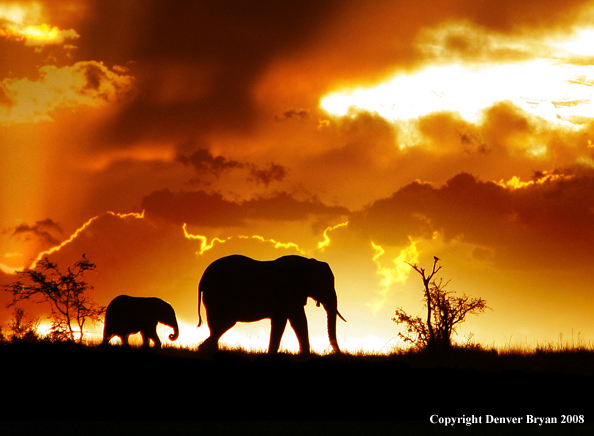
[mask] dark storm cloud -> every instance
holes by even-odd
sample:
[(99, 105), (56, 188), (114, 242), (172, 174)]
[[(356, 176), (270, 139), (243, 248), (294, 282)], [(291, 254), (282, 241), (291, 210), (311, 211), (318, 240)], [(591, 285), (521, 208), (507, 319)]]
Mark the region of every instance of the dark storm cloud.
[[(247, 1), (225, 0), (214, 2), (187, 0), (172, 2), (161, 0), (119, 2), (92, 0), (86, 3), (78, 23), (57, 22), (62, 26), (75, 27), (78, 33), (76, 57), (80, 60), (96, 59), (109, 66), (135, 64), (129, 66), (141, 91), (132, 102), (99, 131), (106, 144), (133, 142), (148, 138), (169, 138), (192, 133), (202, 135), (224, 131), (249, 132), (263, 114), (261, 105), (271, 103), (255, 99), (255, 88), (268, 86), (263, 81), (298, 84), (307, 93), (324, 93), (337, 84), (379, 80), (391, 71), (426, 60), (426, 54), (416, 48), (417, 36), (425, 29), (453, 22), (469, 22), (488, 31), (524, 33), (524, 26), (552, 28), (570, 24), (583, 1), (573, 0), (566, 2), (546, 1), (496, 2), (492, 0), (452, 2), (429, 0), (417, 2), (339, 2), (332, 0)], [(449, 36), (450, 48), (464, 52), (476, 50), (466, 35)], [(284, 112), (283, 119), (307, 116), (308, 107)], [(281, 64), (285, 66), (276, 78), (274, 68)], [(299, 99), (316, 99), (322, 96), (300, 95)], [(277, 92), (271, 91), (271, 98), (276, 98)]]
[(109, 133), (116, 139), (126, 138), (133, 139), (148, 133), (159, 136), (194, 129), (204, 132), (220, 129), (231, 130), (243, 130), (250, 127), (255, 113), (251, 92), (253, 86), (271, 60), (310, 42), (329, 15), (328, 11), (333, 1), (235, 1), (227, 0), (212, 2), (187, 0), (173, 3), (161, 0), (143, 2), (94, 1), (89, 3), (85, 21), (79, 25), (81, 35), (79, 56), (89, 59), (100, 59), (110, 65), (123, 65), (132, 60), (136, 62), (134, 71), (144, 92), (123, 112)]
[(292, 119), (297, 119), (306, 120), (310, 118), (310, 111), (305, 109), (290, 109), (284, 112), (283, 112), (282, 116), (275, 116), (276, 120), (281, 121)]
[(286, 168), (281, 165), (275, 164), (274, 163), (269, 165), (269, 168), (261, 169), (255, 165), (250, 165), (250, 179), (268, 186), (271, 182), (276, 181), (282, 181), (285, 177), (287, 173)]
[(44, 244), (50, 246), (58, 245), (60, 242), (57, 238), (53, 236), (51, 232), (55, 232), (62, 233), (62, 229), (60, 225), (49, 218), (43, 220), (37, 221), (33, 226), (26, 223), (23, 223), (13, 229), (12, 234), (14, 236), (25, 236), (25, 238), (35, 237), (40, 240)]
[(409, 236), (416, 238), (431, 238), (436, 230), (448, 241), (455, 239), (494, 251), (498, 261), (509, 266), (515, 263), (534, 267), (540, 263), (550, 267), (582, 262), (594, 243), (594, 231), (591, 224), (594, 217), (594, 172), (590, 170), (577, 170), (545, 176), (542, 172), (535, 173), (534, 181), (518, 187), (505, 186), (491, 182), (484, 182), (467, 173), (458, 174), (442, 186), (437, 188), (428, 183), (414, 182), (397, 191), (390, 197), (375, 202), (352, 218), (350, 225), (378, 242), (393, 245), (407, 245)]
[(267, 198), (258, 198), (247, 201), (243, 203), (250, 218), (269, 220), (286, 221), (290, 221), (305, 220), (312, 216), (321, 217), (338, 217), (347, 215), (349, 212), (346, 208), (338, 206), (328, 206), (315, 197), (304, 200), (300, 200), (284, 192), (279, 192)]
[(287, 173), (286, 168), (281, 165), (272, 163), (266, 168), (262, 169), (258, 165), (247, 162), (242, 162), (232, 159), (228, 159), (222, 156), (214, 156), (207, 148), (199, 148), (188, 156), (181, 154), (176, 159), (187, 166), (192, 166), (198, 174), (211, 174), (219, 178), (223, 171), (237, 169), (246, 169), (249, 174), (248, 179), (267, 186), (274, 181), (282, 181)]
[(240, 162), (220, 156), (214, 156), (207, 148), (200, 148), (188, 156), (182, 155), (178, 155), (178, 160), (187, 166), (191, 164), (199, 174), (210, 173), (218, 177), (225, 170), (237, 168), (243, 168), (244, 164)]
[(244, 217), (239, 204), (225, 200), (221, 194), (217, 193), (208, 194), (204, 191), (186, 192), (173, 192), (167, 188), (163, 190), (156, 191), (144, 197), (142, 203), (142, 207), (146, 213), (147, 217), (155, 216), (176, 224), (189, 223), (209, 227), (224, 227), (244, 225)]
[(105, 75), (101, 69), (95, 65), (90, 65), (86, 68), (85, 75), (87, 82), (85, 89), (95, 90), (96, 91), (100, 88), (101, 82), (105, 79)]
[(258, 198), (241, 202), (227, 201), (220, 193), (207, 193), (203, 191), (185, 192), (187, 191), (173, 192), (166, 189), (152, 193), (143, 199), (142, 206), (148, 217), (159, 217), (175, 224), (186, 224), (220, 228), (238, 226), (244, 226), (247, 220), (252, 219), (278, 221), (292, 221), (305, 220), (312, 216), (319, 217), (336, 217), (348, 214), (348, 209), (336, 206), (328, 206), (315, 198), (304, 200), (299, 200), (286, 193), (277, 193), (267, 198)]

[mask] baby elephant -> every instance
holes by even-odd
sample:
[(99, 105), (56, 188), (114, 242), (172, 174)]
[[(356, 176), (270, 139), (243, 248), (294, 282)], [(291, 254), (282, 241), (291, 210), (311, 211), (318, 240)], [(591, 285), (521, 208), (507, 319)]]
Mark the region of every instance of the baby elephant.
[(179, 328), (173, 307), (168, 303), (158, 298), (150, 297), (133, 297), (125, 295), (120, 295), (112, 300), (106, 308), (104, 331), (102, 345), (106, 345), (115, 336), (119, 336), (125, 346), (129, 346), (128, 336), (140, 332), (142, 337), (143, 347), (149, 347), (149, 339), (153, 340), (155, 347), (161, 349), (161, 344), (156, 329), (158, 322), (173, 328), (174, 333), (169, 335), (170, 341), (175, 341), (179, 335)]

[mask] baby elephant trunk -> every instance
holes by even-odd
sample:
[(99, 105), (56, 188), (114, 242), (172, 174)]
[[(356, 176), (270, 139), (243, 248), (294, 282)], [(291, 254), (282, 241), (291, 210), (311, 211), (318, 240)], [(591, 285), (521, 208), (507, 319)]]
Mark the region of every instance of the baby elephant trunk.
[(174, 341), (178, 339), (179, 335), (179, 329), (178, 324), (176, 319), (175, 322), (170, 326), (174, 329), (174, 333), (170, 334), (168, 337), (170, 341)]

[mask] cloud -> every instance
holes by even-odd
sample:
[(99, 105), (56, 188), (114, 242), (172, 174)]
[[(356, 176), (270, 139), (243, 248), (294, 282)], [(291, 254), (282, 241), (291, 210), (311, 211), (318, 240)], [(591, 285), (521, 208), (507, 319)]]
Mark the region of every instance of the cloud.
[[(432, 56), (419, 49), (418, 45), (441, 44), (444, 38), (451, 41), (448, 46), (461, 52), (477, 51), (463, 46), (473, 40), (466, 31), (479, 29), (496, 51), (502, 46), (513, 51), (513, 38), (503, 45), (495, 36), (510, 33), (513, 26), (535, 25), (532, 14), (542, 13), (551, 27), (557, 28), (571, 20), (554, 14), (562, 8), (548, 1), (538, 6), (501, 7), (490, 1), (449, 4), (431, 0), (413, 4), (386, 2), (338, 2), (333, 0), (244, 3), (222, 1), (213, 3), (186, 1), (177, 2), (175, 9), (162, 0), (123, 4), (119, 1), (86, 1), (86, 10), (71, 20), (80, 36), (76, 59), (98, 59), (109, 65), (124, 65), (133, 60), (133, 73), (142, 92), (120, 112), (111, 117), (98, 130), (98, 141), (114, 144), (134, 144), (150, 139), (158, 141), (173, 140), (193, 136), (203, 139), (219, 135), (257, 135), (262, 124), (275, 120), (305, 120), (308, 115), (312, 118), (320, 97), (332, 87), (379, 81), (396, 71), (420, 65)], [(448, 30), (448, 36), (430, 35), (424, 39), (418, 36), (429, 28), (440, 28), (451, 22), (465, 24), (460, 31)], [(498, 10), (498, 20), (482, 16), (482, 7)], [(516, 14), (516, 9), (532, 12)]]
[(343, 216), (349, 213), (347, 209), (337, 206), (327, 206), (314, 197), (303, 200), (299, 200), (284, 192), (274, 194), (269, 197), (261, 197), (238, 202), (226, 200), (220, 193), (208, 193), (204, 191), (185, 191), (173, 192), (168, 189), (164, 189), (150, 194), (143, 198), (142, 207), (146, 212), (147, 217), (158, 217), (178, 225), (185, 224), (219, 228), (245, 226), (248, 220), (285, 221), (299, 221), (306, 220), (312, 217), (321, 218), (331, 218)]
[(164, 0), (154, 0), (140, 3), (123, 5), (115, 1), (89, 1), (86, 18), (78, 24), (77, 31), (85, 37), (85, 44), (81, 44), (77, 55), (89, 59), (102, 59), (105, 63), (122, 65), (131, 60), (135, 60), (139, 86), (144, 92), (104, 132), (114, 141), (136, 141), (149, 135), (181, 134), (194, 131), (199, 134), (224, 131), (246, 132), (253, 129), (260, 113), (253, 95), (253, 88), (272, 60), (311, 42), (328, 18), (335, 1), (266, 1), (255, 3), (226, 0), (214, 2), (179, 1), (174, 8)]
[(460, 21), (458, 22), (447, 22), (440, 26), (422, 29), (417, 36), (415, 44), (416, 48), (426, 59), (442, 63), (459, 61), (466, 62), (492, 62), (501, 63), (507, 61), (522, 61), (535, 58), (537, 54), (548, 56), (553, 56), (552, 47), (546, 45), (542, 40), (531, 33), (527, 34), (512, 35), (490, 30), (468, 21)]
[(192, 166), (198, 174), (211, 174), (219, 178), (224, 171), (236, 169), (247, 169), (250, 175), (249, 180), (268, 185), (274, 181), (282, 181), (287, 173), (287, 169), (281, 165), (272, 163), (266, 168), (262, 169), (258, 165), (251, 163), (228, 159), (223, 156), (215, 156), (206, 148), (199, 148), (188, 156), (181, 154), (176, 159), (187, 166)]
[[(94, 286), (91, 296), (101, 304), (106, 304), (115, 296), (122, 293), (141, 296), (159, 295), (166, 299), (177, 298), (178, 294), (187, 299), (187, 290), (174, 284), (185, 274), (184, 278), (188, 278), (188, 273), (195, 265), (195, 248), (184, 239), (181, 229), (170, 226), (155, 226), (153, 222), (142, 218), (137, 214), (120, 215), (111, 213), (105, 213), (90, 220), (82, 226), (56, 250), (47, 251), (41, 255), (47, 256), (63, 268), (71, 265), (85, 253), (86, 257), (98, 266), (96, 271), (84, 278)], [(147, 275), (147, 271), (154, 272)]]
[(352, 217), (349, 225), (381, 244), (400, 246), (408, 245), (408, 238), (432, 240), (437, 232), (447, 243), (460, 242), (470, 244), (478, 248), (480, 253), (493, 252), (498, 266), (525, 268), (558, 268), (587, 263), (587, 253), (594, 241), (594, 233), (590, 224), (594, 213), (591, 206), (594, 202), (594, 172), (578, 168), (554, 174), (536, 173), (535, 179), (525, 183), (517, 183), (517, 179), (507, 184), (481, 180), (467, 173), (460, 173), (440, 187), (418, 181), (401, 188), (390, 197), (378, 200)]
[(283, 166), (274, 163), (269, 165), (269, 168), (261, 169), (257, 166), (253, 164), (249, 165), (250, 171), (251, 179), (257, 182), (262, 183), (267, 186), (274, 181), (282, 181), (285, 177), (287, 173), (287, 169)]
[(54, 246), (59, 244), (57, 237), (53, 236), (51, 232), (55, 232), (62, 233), (62, 227), (51, 219), (48, 218), (43, 220), (38, 221), (32, 226), (26, 223), (23, 223), (15, 227), (12, 232), (12, 236), (19, 236), (23, 235), (27, 238), (32, 237), (32, 236), (38, 238), (45, 245), (50, 246)]
[(11, 26), (0, 30), (0, 36), (24, 41), (25, 46), (42, 46), (50, 44), (62, 44), (69, 39), (76, 39), (80, 37), (77, 32), (72, 29), (62, 30), (57, 27), (53, 27), (47, 24), (41, 24), (39, 25), (29, 25), (22, 28), (15, 28)]
[(292, 119), (298, 119), (305, 120), (309, 119), (311, 115), (309, 110), (305, 109), (290, 109), (283, 112), (282, 116), (276, 116), (275, 119), (281, 121)]
[(7, 78), (0, 82), (0, 93), (5, 101), (9, 100), (10, 104), (0, 107), (0, 122), (6, 124), (26, 122), (51, 121), (53, 112), (61, 108), (84, 106), (91, 106), (95, 107), (127, 100), (134, 91), (134, 79), (129, 75), (117, 72), (109, 68), (100, 62), (90, 61), (86, 62), (78, 62), (71, 66), (58, 67), (50, 65), (39, 68), (39, 77), (36, 81), (26, 78), (19, 79)]
[(216, 157), (206, 148), (200, 148), (188, 156), (182, 155), (178, 156), (178, 160), (185, 165), (192, 165), (199, 174), (211, 173), (217, 177), (219, 177), (224, 170), (239, 168), (243, 168), (244, 164), (234, 160), (227, 159), (221, 155)]
[(203, 191), (187, 192), (183, 191), (175, 193), (168, 189), (164, 189), (152, 193), (144, 197), (142, 201), (142, 207), (145, 211), (147, 217), (158, 217), (179, 225), (186, 223), (208, 227), (227, 227), (244, 225), (244, 217), (239, 204), (225, 200), (221, 194), (217, 193), (210, 194)]
[(4, 4), (0, 5), (0, 37), (20, 41), (24, 41), (24, 46), (34, 46), (57, 45), (63, 44), (68, 40), (74, 40), (81, 36), (73, 29), (62, 29), (44, 22), (42, 6), (36, 2), (18, 3)]

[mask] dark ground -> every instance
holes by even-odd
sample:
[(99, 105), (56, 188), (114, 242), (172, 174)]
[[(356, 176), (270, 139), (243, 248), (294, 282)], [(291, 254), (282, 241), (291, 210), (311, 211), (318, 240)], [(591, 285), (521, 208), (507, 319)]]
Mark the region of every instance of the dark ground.
[[(306, 361), (290, 355), (271, 356), (221, 352), (209, 359), (199, 357), (189, 350), (166, 349), (159, 351), (127, 350), (120, 347), (101, 348), (42, 343), (42, 344), (0, 344), (0, 367), (3, 375), (0, 434), (69, 434), (68, 429), (78, 429), (71, 434), (91, 435), (148, 434), (203, 434), (203, 430), (212, 430), (209, 434), (236, 435), (251, 427), (259, 434), (410, 434), (484, 434), (562, 434), (594, 434), (590, 423), (593, 418), (594, 352), (505, 357), (485, 352), (462, 352), (446, 357), (416, 355), (406, 356), (315, 356)], [(557, 418), (558, 424), (542, 425), (486, 424), (487, 414), (496, 417), (522, 417), (524, 423), (528, 414), (540, 417)], [(440, 417), (482, 417), (483, 423), (470, 426), (459, 424), (452, 427), (429, 423), (432, 415)], [(584, 424), (561, 424), (562, 415), (583, 416)], [(87, 422), (83, 432), (79, 422), (57, 422), (65, 420), (103, 421), (108, 420), (145, 422)], [(176, 422), (147, 422), (172, 419)], [(31, 421), (52, 420), (50, 424)], [(49, 427), (59, 432), (45, 433)]]

